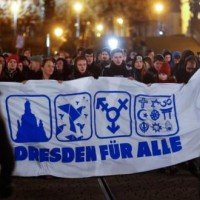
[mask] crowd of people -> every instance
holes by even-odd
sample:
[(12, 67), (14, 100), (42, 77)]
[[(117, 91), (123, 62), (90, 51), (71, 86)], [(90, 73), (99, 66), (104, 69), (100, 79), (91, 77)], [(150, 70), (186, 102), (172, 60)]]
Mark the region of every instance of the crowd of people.
[[(152, 49), (148, 49), (145, 55), (142, 55), (134, 51), (128, 51), (118, 48), (111, 50), (106, 47), (97, 52), (90, 48), (84, 48), (82, 47), (77, 50), (76, 54), (72, 59), (68, 52), (62, 51), (51, 57), (45, 57), (41, 55), (32, 55), (31, 50), (27, 49), (20, 55), (9, 53), (4, 53), (0, 54), (0, 82), (25, 82), (29, 80), (47, 80), (52, 79), (60, 81), (67, 81), (90, 76), (97, 78), (101, 76), (108, 77), (123, 77), (147, 84), (160, 83), (187, 83), (191, 77), (200, 67), (200, 52), (194, 52), (188, 49), (181, 52), (177, 51), (171, 52), (168, 50), (164, 50), (160, 54), (156, 54)], [(2, 154), (3, 150), (0, 151), (1, 172), (0, 195), (7, 196), (11, 193), (11, 176), (14, 166), (14, 159), (6, 137), (4, 124), (2, 120), (1, 130), (4, 134), (6, 143), (9, 149), (6, 155)], [(196, 176), (200, 176), (200, 166), (195, 158), (187, 163), (191, 172)], [(173, 172), (177, 171), (177, 166), (173, 166), (168, 169)], [(7, 156), (11, 159), (8, 159), (8, 164), (3, 161), (5, 156)], [(4, 144), (0, 144), (1, 149), (4, 149)]]
[(103, 48), (97, 54), (93, 49), (82, 47), (77, 50), (76, 55), (71, 59), (68, 52), (62, 51), (51, 57), (45, 57), (41, 55), (32, 55), (30, 49), (25, 50), (22, 55), (3, 53), (0, 56), (0, 82), (21, 82), (31, 80), (54, 79), (60, 81), (66, 81), (89, 76), (93, 76), (95, 79), (101, 76), (110, 77), (123, 77), (145, 83), (145, 84), (160, 83), (187, 83), (190, 78), (198, 69), (200, 65), (199, 54), (190, 50), (170, 52), (169, 50), (164, 50), (160, 54), (156, 54), (152, 49), (147, 50), (146, 55), (142, 55), (136, 52), (132, 51), (129, 52), (123, 49), (118, 48), (111, 50), (107, 47)]

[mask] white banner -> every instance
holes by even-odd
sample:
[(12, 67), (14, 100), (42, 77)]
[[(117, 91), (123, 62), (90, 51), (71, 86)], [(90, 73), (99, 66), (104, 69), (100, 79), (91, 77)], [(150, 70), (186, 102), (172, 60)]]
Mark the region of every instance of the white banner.
[(96, 80), (91, 77), (70, 81), (66, 81), (61, 84), (56, 81), (49, 81), (45, 80), (37, 81), (29, 81), (25, 84), (17, 83), (0, 83), (1, 97), (1, 108), (6, 121), (9, 136), (14, 148), (16, 162), (15, 175), (22, 176), (28, 176), (51, 175), (61, 177), (71, 177), (71, 178), (135, 173), (172, 165), (200, 156), (200, 99), (199, 95), (200, 91), (200, 71), (198, 71), (186, 85), (170, 83), (171, 84), (153, 84), (150, 86), (123, 78), (107, 78), (103, 77)]

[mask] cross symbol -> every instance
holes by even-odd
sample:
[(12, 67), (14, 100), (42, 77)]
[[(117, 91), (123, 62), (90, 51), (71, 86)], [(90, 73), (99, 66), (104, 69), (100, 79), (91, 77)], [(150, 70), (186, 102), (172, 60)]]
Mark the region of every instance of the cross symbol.
[(141, 103), (141, 108), (144, 108), (145, 103), (149, 103), (148, 102), (145, 98), (143, 98), (139, 100), (139, 103)]

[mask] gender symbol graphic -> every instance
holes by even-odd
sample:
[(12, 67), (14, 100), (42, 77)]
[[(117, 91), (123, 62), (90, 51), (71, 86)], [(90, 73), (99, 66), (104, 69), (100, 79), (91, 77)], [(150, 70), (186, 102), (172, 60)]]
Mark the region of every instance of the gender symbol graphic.
[[(130, 136), (132, 132), (131, 129), (131, 122), (130, 105), (131, 99), (130, 95), (126, 92), (117, 92), (111, 91), (113, 92), (97, 92), (95, 95), (95, 130), (97, 137), (102, 138), (106, 138), (121, 137)], [(128, 117), (128, 120), (126, 120), (126, 117)]]
[(154, 136), (169, 136), (174, 135), (178, 132), (179, 128), (176, 113), (175, 99), (174, 95), (170, 96), (166, 96), (162, 95), (158, 96), (138, 95), (135, 97), (134, 112), (136, 128), (136, 132), (138, 135), (147, 137)]
[[(22, 95), (11, 95), (13, 96), (9, 96), (6, 100), (6, 107), (8, 118), (8, 122), (12, 140), (15, 142), (21, 143), (32, 142), (45, 142), (49, 141), (52, 135), (52, 120), (50, 104), (50, 100), (47, 96), (41, 95), (35, 96), (37, 95), (30, 95), (26, 96)], [(38, 102), (46, 106), (38, 106)], [(43, 113), (43, 115), (39, 115), (37, 116), (38, 113)], [(48, 121), (48, 123), (44, 123), (44, 121)], [(11, 109), (12, 107), (12, 112), (10, 111)]]
[(55, 102), (56, 124), (56, 135), (58, 140), (61, 141), (67, 141), (88, 140), (92, 135), (92, 124), (91, 103), (91, 95), (88, 93), (75, 93), (77, 94), (63, 95), (59, 95), (55, 98)]

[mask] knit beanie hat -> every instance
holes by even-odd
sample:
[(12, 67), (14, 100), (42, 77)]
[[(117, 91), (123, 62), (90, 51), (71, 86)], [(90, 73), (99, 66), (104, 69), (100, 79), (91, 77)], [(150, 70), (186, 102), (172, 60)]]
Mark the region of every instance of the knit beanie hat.
[(171, 72), (171, 68), (169, 64), (170, 63), (164, 62), (161, 67), (159, 71), (159, 73), (162, 73), (167, 75), (170, 76)]
[(19, 57), (16, 55), (14, 54), (12, 54), (8, 56), (6, 60), (7, 63), (10, 62), (11, 59), (14, 59), (18, 64), (19, 60)]

